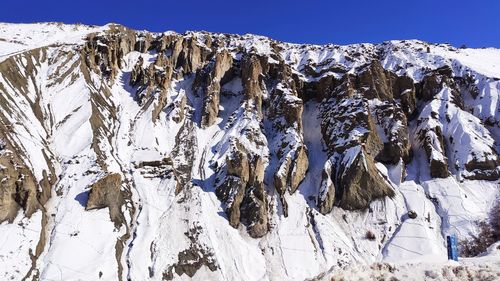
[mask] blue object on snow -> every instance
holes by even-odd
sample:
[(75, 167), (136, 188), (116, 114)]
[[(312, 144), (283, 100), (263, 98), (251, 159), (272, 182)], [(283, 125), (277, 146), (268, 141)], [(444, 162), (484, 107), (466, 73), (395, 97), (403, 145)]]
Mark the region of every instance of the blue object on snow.
[(457, 242), (455, 234), (450, 236), (447, 236), (447, 241), (448, 259), (451, 260), (458, 261), (458, 257)]

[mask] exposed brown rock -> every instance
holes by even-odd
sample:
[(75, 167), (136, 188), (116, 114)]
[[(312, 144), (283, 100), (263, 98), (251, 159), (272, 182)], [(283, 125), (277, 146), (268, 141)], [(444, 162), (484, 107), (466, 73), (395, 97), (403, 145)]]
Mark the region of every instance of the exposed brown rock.
[(38, 199), (39, 195), (36, 182), (29, 169), (22, 164), (13, 153), (4, 152), (0, 157), (0, 164), (2, 168), (0, 172), (0, 222), (7, 221), (12, 222), (20, 209), (24, 210), (24, 214), (29, 218), (36, 211), (43, 208)]
[(301, 146), (296, 153), (293, 167), (290, 173), (291, 173), (290, 178), (290, 192), (293, 194), (297, 189), (299, 185), (305, 177), (306, 173), (308, 169), (309, 163), (308, 159), (307, 150), (305, 146)]
[[(18, 210), (22, 209), (28, 218), (38, 210), (43, 210), (43, 206), (51, 196), (51, 187), (56, 182), (51, 160), (47, 156), (50, 150), (45, 146), (41, 152), (46, 156), (45, 161), (51, 171), (43, 171), (43, 178), (38, 182), (27, 160), (30, 156), (26, 155), (26, 151), (22, 144), (12, 141), (18, 138), (11, 122), (12, 118), (18, 118), (18, 120), (28, 120), (27, 112), (20, 111), (13, 98), (19, 98), (28, 104), (36, 119), (32, 122), (38, 122), (44, 129), (48, 130), (46, 123), (46, 117), (40, 105), (40, 98), (43, 93), (41, 87), (33, 83), (36, 79), (41, 64), (47, 62), (47, 48), (38, 48), (8, 58), (0, 63), (0, 73), (4, 82), (0, 82), (0, 135), (0, 221), (12, 221), (17, 214)], [(60, 75), (65, 78), (70, 75), (67, 71)], [(24, 67), (22, 71), (18, 68), (21, 62)], [(22, 124), (29, 132), (28, 124)], [(69, 68), (74, 70), (74, 64)]]
[[(472, 160), (465, 164), (466, 170), (474, 174), (465, 176), (467, 179), (476, 180), (485, 180), (494, 181), (500, 179), (500, 157), (496, 154), (494, 156), (490, 156), (488, 160), (480, 160), (476, 157)], [(493, 149), (492, 151), (494, 153), (496, 153)]]
[[(322, 104), (321, 112), (323, 137), (328, 148), (333, 167), (331, 177), (335, 190), (335, 201), (342, 208), (351, 210), (367, 208), (372, 201), (387, 196), (393, 196), (394, 192), (385, 180), (379, 173), (376, 167), (374, 158), (382, 151), (383, 145), (376, 129), (376, 123), (366, 100), (355, 89), (351, 78), (345, 78), (341, 84), (335, 90), (332, 98)], [(320, 200), (320, 205), (329, 202)], [(326, 211), (331, 208), (322, 209)]]
[(251, 176), (249, 181), (244, 199), (242, 203), (242, 211), (241, 209), (242, 221), (247, 225), (249, 236), (256, 238), (264, 236), (268, 230), (268, 215), (266, 195), (265, 189), (263, 181), (264, 177), (264, 168), (261, 158), (254, 158), (251, 164)]
[(190, 242), (189, 248), (186, 249), (178, 253), (177, 262), (169, 266), (162, 276), (162, 280), (170, 280), (174, 279), (174, 273), (179, 276), (186, 275), (191, 279), (202, 266), (206, 266), (211, 271), (216, 271), (218, 268), (218, 264), (213, 252), (205, 245), (201, 245), (199, 237), (203, 230), (198, 224), (188, 230), (185, 234)]
[(311, 99), (315, 99), (316, 101), (320, 101), (337, 86), (338, 81), (332, 76), (325, 76), (317, 80), (310, 81), (306, 83), (294, 78), (297, 88), (301, 89), (298, 96), (306, 102)]
[(190, 38), (185, 38), (176, 42), (173, 48), (172, 57), (174, 66), (177, 71), (177, 77), (175, 78), (180, 78), (187, 74), (194, 73), (198, 70), (202, 68), (208, 61), (212, 51), (202, 46), (197, 43), (197, 38), (193, 37), (188, 37)]
[(136, 92), (138, 101), (140, 105), (151, 104), (153, 97), (157, 96), (157, 101), (152, 112), (152, 120), (157, 120), (161, 111), (163, 110), (166, 105), (168, 94), (168, 90), (170, 86), (173, 73), (173, 68), (170, 59), (166, 58), (163, 54), (159, 54), (154, 63), (150, 64), (146, 69), (143, 65), (144, 64), (142, 56), (139, 58), (132, 70), (130, 77), (129, 84), (137, 88)]
[(158, 72), (155, 76), (155, 81), (159, 86), (159, 90), (158, 101), (155, 105), (152, 112), (152, 120), (158, 120), (160, 112), (164, 109), (167, 104), (168, 90), (170, 86), (171, 80), (173, 73), (173, 69), (170, 64), (166, 64), (163, 69), (163, 71)]
[(142, 56), (139, 56), (139, 57), (131, 72), (130, 77), (129, 84), (132, 86), (142, 85), (146, 83), (145, 81), (144, 72), (145, 72), (143, 68), (144, 60)]
[(396, 165), (401, 159), (406, 163), (410, 162), (411, 154), (411, 146), (409, 140), (408, 128), (406, 115), (397, 103), (384, 102), (374, 107), (374, 114), (376, 117), (377, 123), (382, 129), (387, 140), (383, 145), (383, 149), (375, 156), (375, 160), (387, 164)]
[(110, 174), (100, 179), (96, 182), (90, 186), (90, 190), (86, 207), (86, 210), (99, 209), (108, 207), (109, 209), (111, 219), (115, 224), (118, 228), (124, 221), (123, 215), (121, 211), (121, 207), (124, 203), (123, 195), (121, 189), (122, 180), (120, 174)]
[(233, 152), (228, 157), (226, 161), (226, 176), (223, 183), (216, 189), (216, 193), (219, 198), (227, 203), (226, 213), (227, 213), (230, 225), (236, 228), (240, 225), (240, 208), (246, 189), (247, 184), (250, 178), (250, 168), (248, 158), (246, 154), (242, 148), (237, 148), (231, 151)]
[[(101, 87), (99, 92), (92, 92), (91, 97), (91, 101), (92, 113), (89, 120), (92, 129), (93, 139), (91, 147), (94, 151), (97, 157), (97, 162), (103, 171), (107, 171), (106, 152), (102, 148), (101, 143), (109, 143), (114, 134), (113, 129), (113, 124), (117, 119), (116, 112), (116, 108), (109, 98), (111, 94), (109, 88), (105, 87)], [(88, 78), (87, 82), (92, 83), (90, 78)], [(90, 91), (95, 91), (91, 87)]]
[[(448, 159), (446, 156), (446, 145), (441, 126), (427, 125), (431, 120), (439, 120), (440, 117), (438, 112), (432, 111), (429, 116), (419, 116), (417, 123), (418, 128), (417, 131), (418, 139), (425, 151), (429, 162), (430, 172), (431, 177), (436, 178), (445, 178), (450, 176), (448, 165)], [(431, 102), (440, 91), (446, 86), (454, 88), (453, 82), (446, 77), (440, 74), (438, 70), (436, 70), (424, 78), (419, 88), (418, 96), (425, 101)]]
[(255, 109), (260, 117), (262, 114), (262, 104), (263, 88), (262, 84), (264, 69), (259, 58), (255, 55), (249, 55), (251, 56), (246, 56), (242, 59), (241, 64), (242, 73), (241, 74), (243, 84), (245, 99), (249, 100), (254, 102)]
[(150, 50), (153, 39), (151, 34), (149, 33), (145, 33), (141, 34), (138, 34), (134, 47), (134, 50), (139, 52), (144, 53)]
[(226, 212), (231, 226), (237, 228), (241, 222), (247, 226), (248, 233), (253, 237), (261, 237), (266, 234), (268, 230), (268, 226), (266, 194), (263, 182), (264, 176), (264, 168), (262, 159), (257, 156), (252, 156), (250, 159), (244, 148), (236, 142), (232, 147), (231, 153), (228, 157), (226, 163), (226, 175), (223, 181), (216, 189), (217, 196), (226, 203)]
[[(428, 130), (423, 130), (419, 132), (419, 139), (424, 149), (429, 160), (431, 177), (436, 178), (447, 178), (450, 174), (448, 168), (447, 158), (444, 155), (445, 148), (444, 146), (445, 144), (442, 132), (440, 127), (436, 127)], [(443, 156), (440, 158), (433, 157), (433, 151), (439, 151), (437, 152)]]
[(221, 82), (226, 74), (230, 69), (232, 65), (232, 55), (227, 51), (225, 50), (215, 55), (215, 62), (213, 66), (209, 72), (205, 76), (205, 85), (206, 85), (203, 109), (202, 113), (201, 126), (204, 127), (208, 127), (214, 124), (218, 116), (219, 110), (220, 96), (221, 86)]
[(175, 145), (171, 155), (173, 161), (173, 165), (177, 178), (178, 183), (177, 185), (176, 194), (178, 194), (184, 189), (190, 186), (192, 174), (193, 164), (196, 156), (195, 153), (197, 150), (197, 145), (198, 145), (193, 122), (189, 119), (185, 119), (183, 124), (176, 137)]
[(362, 92), (363, 97), (370, 99), (377, 98), (381, 100), (393, 100), (393, 95), (391, 81), (391, 74), (383, 68), (378, 60), (374, 60), (357, 78), (357, 89)]
[[(362, 209), (367, 208), (372, 201), (388, 196), (390, 197), (394, 196), (394, 192), (383, 177), (379, 173), (372, 158), (368, 157), (364, 149), (358, 148), (357, 154), (353, 154), (357, 148), (351, 148), (349, 155), (349, 159), (344, 158), (347, 156), (340, 157), (342, 162), (337, 164), (337, 174), (342, 176), (336, 178), (335, 185), (340, 187), (339, 192), (339, 198), (337, 199), (339, 206), (347, 210)], [(351, 162), (350, 165), (343, 165), (347, 161)]]
[(322, 171), (322, 176), (319, 194), (318, 193), (317, 205), (319, 210), (321, 214), (326, 214), (332, 211), (334, 205), (335, 199), (335, 187), (331, 178), (332, 172), (332, 167), (329, 159), (325, 164), (325, 165)]
[(185, 112), (185, 108), (187, 101), (186, 95), (182, 95), (181, 99), (174, 102), (174, 113), (172, 117), (172, 121), (173, 120), (177, 123), (179, 123), (183, 121), (184, 120)]
[(282, 204), (284, 216), (288, 215), (287, 203), (284, 197), (285, 192), (288, 190), (290, 194), (294, 193), (304, 178), (309, 165), (307, 150), (304, 143), (302, 135), (302, 123), (303, 101), (297, 97), (295, 82), (290, 76), (291, 70), (285, 66), (281, 66), (282, 71), (277, 74), (278, 78), (280, 82), (273, 91), (267, 117), (272, 121), (275, 138), (274, 142), (279, 146), (277, 153), (279, 164), (278, 168), (274, 175), (274, 182), (275, 188), (279, 195)]
[(279, 194), (283, 195), (287, 189), (292, 195), (296, 191), (299, 185), (305, 177), (309, 164), (306, 147), (302, 145), (295, 150), (290, 152), (290, 154), (286, 157), (284, 159), (279, 169), (276, 173), (274, 178), (275, 180), (275, 187)]
[(90, 34), (82, 51), (82, 55), (85, 59), (86, 65), (96, 72), (101, 73), (113, 82), (118, 71), (122, 66), (122, 61), (123, 56), (133, 50), (134, 50), (136, 42), (136, 36), (134, 31), (119, 25), (111, 25), (109, 30), (108, 30), (103, 34)]
[(416, 90), (413, 79), (407, 76), (400, 76), (395, 79), (395, 83), (393, 84), (393, 88), (394, 98), (399, 99), (400, 101), (401, 107), (403, 111), (406, 115), (409, 118), (413, 117), (416, 109)]
[(419, 92), (419, 98), (423, 99), (425, 101), (429, 101), (442, 90), (442, 83), (443, 77), (439, 75), (427, 75), (429, 76), (424, 77), (421, 83), (421, 89)]

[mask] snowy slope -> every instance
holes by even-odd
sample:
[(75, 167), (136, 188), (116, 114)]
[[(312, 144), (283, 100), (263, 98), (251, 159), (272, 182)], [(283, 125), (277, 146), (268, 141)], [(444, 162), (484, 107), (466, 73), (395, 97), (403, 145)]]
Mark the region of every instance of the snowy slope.
[[(195, 39), (201, 51), (209, 49), (207, 38), (219, 42), (216, 54), (228, 49), (233, 60), (243, 64), (246, 52), (261, 56), (270, 66), (283, 60), (297, 84), (319, 82), (327, 76), (339, 80), (346, 75), (359, 75), (372, 60), (379, 60), (386, 71), (408, 76), (417, 84), (431, 71), (449, 65), (453, 77), (471, 76), (478, 95), (475, 99), (468, 90), (463, 92), (463, 108), (456, 104), (450, 89), (445, 87), (429, 101), (419, 100), (417, 117), (408, 121), (409, 133), (440, 126), (443, 135), (459, 142), (446, 143), (446, 150), (435, 147), (437, 158), (448, 164), (450, 173), (447, 178), (431, 178), (427, 154), (416, 136), (408, 137), (414, 155), (409, 163), (387, 164), (376, 162), (375, 168), (394, 192), (394, 196), (375, 200), (365, 210), (345, 210), (335, 205), (330, 213), (322, 215), (317, 206), (321, 186), (323, 170), (330, 156), (323, 134), (319, 112), (322, 100), (305, 92), (295, 96), (293, 87), (273, 81), (261, 86), (264, 111), (258, 114), (257, 100), (245, 101), (248, 87), (240, 73), (221, 84), (217, 118), (213, 125), (204, 127), (199, 124), (206, 99), (192, 89), (198, 80), (195, 71), (174, 75), (164, 91), (164, 101), (158, 91), (152, 91), (144, 103), (138, 102), (138, 87), (129, 83), (140, 56), (144, 61), (143, 70), (153, 69), (162, 73), (167, 71), (156, 64), (160, 53), (153, 48), (144, 51), (133, 50), (123, 55), (112, 79), (90, 67), (81, 52), (89, 34), (106, 34), (114, 25), (100, 27), (54, 24), (14, 24), (0, 23), (0, 62), (16, 68), (22, 85), (15, 84), (5, 69), (0, 68), (0, 85), (2, 124), (10, 124), (5, 134), (39, 184), (49, 170), (57, 179), (51, 188), (50, 199), (29, 218), (20, 211), (12, 222), (5, 221), (0, 224), (0, 275), (2, 279), (81, 280), (302, 280), (349, 266), (362, 268), (376, 262), (413, 263), (446, 261), (446, 235), (453, 234), (465, 239), (478, 232), (475, 221), (485, 219), (499, 196), (499, 180), (468, 179), (467, 164), (476, 156), (494, 159), (500, 140), (500, 49), (462, 49), (416, 41), (392, 41), (377, 45), (369, 44), (316, 46), (281, 43), (262, 36), (213, 34), (192, 32), (182, 35), (171, 32), (162, 34)], [(236, 229), (230, 225), (226, 207), (233, 202), (221, 200), (217, 194), (218, 180), (229, 177), (224, 170), (236, 142), (251, 156), (262, 160), (268, 232), (260, 238), (251, 237), (243, 221)], [(120, 209), (124, 222), (117, 226), (110, 208), (86, 210), (91, 185), (112, 172), (122, 177), (120, 188), (126, 199)], [(307, 147), (308, 169), (296, 192), (275, 190), (275, 172), (287, 168), (280, 161), (294, 158), (302, 143)], [(279, 101), (291, 106), (304, 103), (298, 119), (291, 121), (282, 116), (270, 118), (269, 103), (279, 91), (284, 96)], [(417, 219), (408, 218), (409, 210), (418, 213)], [(498, 255), (490, 255), (491, 263), (498, 264)], [(138, 31), (140, 36), (162, 36)], [(156, 120), (155, 107), (163, 104)], [(368, 230), (374, 234), (374, 239), (367, 239)], [(383, 104), (375, 98), (370, 104)], [(179, 188), (182, 177), (189, 177)], [(351, 151), (365, 149), (355, 145)], [(417, 126), (418, 119), (427, 121)], [(283, 202), (288, 206), (286, 217)], [(283, 115), (293, 110), (285, 108)]]

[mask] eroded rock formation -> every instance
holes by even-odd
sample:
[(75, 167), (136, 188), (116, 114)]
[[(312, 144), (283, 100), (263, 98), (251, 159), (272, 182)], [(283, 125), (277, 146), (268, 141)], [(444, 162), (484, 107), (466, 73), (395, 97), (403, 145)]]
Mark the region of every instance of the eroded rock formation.
[(124, 221), (123, 215), (121, 208), (124, 202), (123, 194), (121, 190), (122, 180), (120, 174), (110, 174), (100, 179), (91, 185), (86, 206), (86, 210), (89, 210), (105, 208), (109, 208), (110, 218), (117, 225), (121, 225)]
[[(257, 36), (189, 32), (185, 34), (136, 31), (117, 25), (111, 25), (88, 33), (82, 43), (52, 44), (27, 50), (25, 46), (0, 58), (0, 221), (14, 222), (42, 211), (40, 242), (29, 255), (33, 265), (27, 276), (36, 274), (37, 259), (44, 250), (47, 235), (46, 226), (57, 234), (59, 222), (71, 225), (67, 218), (57, 213), (57, 208), (87, 212), (80, 206), (81, 192), (90, 187), (85, 209), (97, 216), (110, 215), (112, 232), (116, 244), (105, 253), (115, 253), (119, 279), (133, 272), (136, 245), (149, 250), (149, 274), (167, 279), (194, 277), (201, 271), (215, 276), (226, 269), (219, 266), (220, 249), (215, 239), (221, 234), (232, 239), (227, 243), (239, 243), (242, 229), (252, 238), (273, 237), (259, 240), (258, 258), (283, 257), (284, 245), (275, 246), (288, 219), (307, 228), (303, 233), (316, 260), (324, 260), (323, 236), (333, 216), (325, 216), (337, 207), (347, 216), (353, 211), (373, 212), (372, 207), (386, 208), (376, 200), (397, 201), (398, 209), (405, 194), (397, 188), (411, 174), (412, 187), (437, 178), (459, 184), (464, 181), (485, 180), (495, 183), (500, 177), (500, 159), (498, 155), (498, 80), (459, 63), (435, 56), (427, 44), (405, 42), (346, 46), (316, 46), (288, 44)], [(168, 256), (157, 256), (172, 237), (186, 242)], [(386, 221), (381, 219), (380, 229), (391, 236), (394, 232), (385, 228)], [(459, 52), (450, 47), (432, 46), (446, 52)], [(413, 60), (410, 51), (426, 59)], [(55, 194), (54, 204), (47, 204), (50, 196)]]

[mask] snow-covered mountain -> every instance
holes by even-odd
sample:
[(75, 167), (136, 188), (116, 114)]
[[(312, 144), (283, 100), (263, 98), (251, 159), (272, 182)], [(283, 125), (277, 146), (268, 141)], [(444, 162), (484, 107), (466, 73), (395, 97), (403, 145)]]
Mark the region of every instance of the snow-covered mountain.
[(485, 219), (499, 196), (500, 158), (500, 49), (458, 49), (446, 44), (434, 44), (413, 40), (385, 42), (381, 44), (329, 45), (322, 46), (289, 44), (259, 36), (189, 32), (185, 34), (135, 31), (113, 23), (102, 27), (51, 23), (35, 24), (0, 24), (0, 280), (303, 280), (341, 269), (381, 262), (446, 262), (446, 235), (455, 234), (462, 240), (478, 233), (476, 222)]

